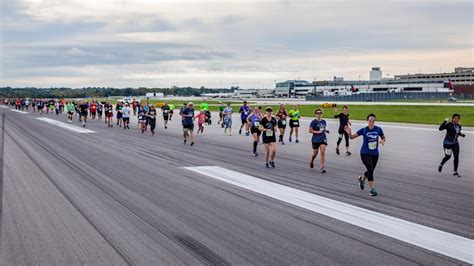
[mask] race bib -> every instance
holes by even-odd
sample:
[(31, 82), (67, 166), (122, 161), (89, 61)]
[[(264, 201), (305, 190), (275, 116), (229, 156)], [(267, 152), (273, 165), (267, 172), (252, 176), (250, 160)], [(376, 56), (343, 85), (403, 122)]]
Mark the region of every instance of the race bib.
[(282, 120), (281, 123), (282, 125), (286, 125), (286, 120)]
[(267, 130), (266, 132), (266, 136), (269, 137), (273, 137), (274, 133), (273, 130)]
[(151, 120), (152, 119), (155, 119), (155, 115), (150, 115)]
[(372, 141), (368, 143), (368, 146), (370, 150), (374, 150), (377, 149), (377, 141)]
[(246, 111), (245, 110), (244, 115), (248, 115), (248, 112)]
[(166, 115), (169, 111), (168, 110), (164, 110), (164, 112)]
[(447, 149), (446, 147), (445, 152), (445, 154), (449, 156), (452, 154), (452, 149)]
[(299, 124), (299, 121), (295, 121), (293, 124), (296, 126), (300, 125)]
[(259, 127), (260, 126), (260, 122), (258, 121), (254, 121), (254, 125), (255, 127)]

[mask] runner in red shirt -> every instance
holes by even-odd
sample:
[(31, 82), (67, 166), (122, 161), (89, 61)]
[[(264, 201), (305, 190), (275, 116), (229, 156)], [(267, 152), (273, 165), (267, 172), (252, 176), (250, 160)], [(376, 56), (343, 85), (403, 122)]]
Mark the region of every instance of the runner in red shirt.
[(200, 113), (195, 116), (198, 120), (198, 125), (199, 127), (197, 133), (198, 135), (200, 131), (202, 135), (203, 134), (204, 126), (203, 126), (205, 122), (206, 118), (206, 116), (203, 109), (202, 111), (201, 109)]
[(96, 118), (97, 110), (97, 104), (94, 102), (93, 101), (90, 105), (90, 114), (93, 120)]

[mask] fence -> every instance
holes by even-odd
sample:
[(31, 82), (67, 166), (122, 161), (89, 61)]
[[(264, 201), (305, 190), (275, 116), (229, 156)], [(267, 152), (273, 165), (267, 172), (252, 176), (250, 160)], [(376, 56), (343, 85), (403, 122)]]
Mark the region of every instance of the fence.
[(349, 95), (339, 96), (330, 96), (308, 95), (305, 100), (314, 101), (385, 101), (408, 100), (446, 100), (452, 96), (458, 99), (473, 99), (473, 95), (466, 95), (462, 94), (458, 95), (452, 95), (448, 92), (396, 92), (392, 93), (365, 93)]

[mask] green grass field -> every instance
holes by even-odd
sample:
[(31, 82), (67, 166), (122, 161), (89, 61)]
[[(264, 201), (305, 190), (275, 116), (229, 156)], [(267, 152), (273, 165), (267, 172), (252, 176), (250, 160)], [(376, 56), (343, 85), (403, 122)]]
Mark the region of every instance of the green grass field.
[[(378, 121), (426, 124), (440, 124), (446, 118), (451, 117), (453, 113), (459, 113), (461, 116), (461, 125), (474, 127), (474, 106), (418, 106), (412, 105), (407, 106), (367, 105), (352, 105), (349, 111), (351, 119), (356, 120), (365, 120), (369, 113), (375, 113)], [(301, 115), (305, 117), (313, 117), (315, 108), (320, 108), (320, 105), (300, 105)], [(324, 113), (322, 117), (331, 118), (335, 115), (333, 108), (322, 108)], [(175, 104), (173, 105), (178, 109), (187, 101), (181, 100), (172, 100), (168, 102)], [(207, 101), (211, 111), (218, 111), (217, 101)], [(241, 105), (241, 101), (231, 103), (236, 112)], [(153, 104), (158, 104), (163, 102), (163, 100), (157, 99), (148, 101)], [(203, 101), (194, 101), (195, 108), (199, 110), (199, 104)], [(279, 105), (269, 105), (276, 111)], [(255, 106), (254, 102), (249, 101), (250, 106)], [(291, 109), (291, 105), (287, 105), (287, 110)], [(117, 100), (111, 100), (114, 105)], [(263, 108), (268, 107), (265, 104)], [(342, 109), (339, 106), (339, 111)]]
[[(378, 121), (391, 122), (416, 123), (423, 124), (439, 124), (447, 117), (451, 117), (453, 113), (458, 113), (461, 115), (461, 119), (460, 123), (465, 126), (474, 126), (474, 107), (466, 106), (397, 106), (375, 105), (355, 105), (349, 107), (350, 118), (353, 120), (366, 120), (367, 115), (371, 113), (376, 114)], [(301, 115), (307, 117), (313, 117), (315, 109), (321, 107), (318, 105), (301, 105), (300, 108)], [(320, 108), (323, 109), (323, 117), (329, 118), (333, 118), (334, 114), (333, 108)], [(218, 111), (218, 106), (209, 106), (212, 111)], [(273, 104), (272, 108), (276, 111), (278, 107)]]

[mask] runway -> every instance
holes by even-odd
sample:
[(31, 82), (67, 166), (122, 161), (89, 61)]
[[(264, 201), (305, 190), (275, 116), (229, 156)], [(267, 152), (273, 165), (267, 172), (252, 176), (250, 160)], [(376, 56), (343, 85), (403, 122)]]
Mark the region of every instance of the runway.
[[(466, 138), (461, 139), (460, 178), (452, 177), (452, 160), (446, 164), (442, 173), (438, 173), (436, 167), (443, 156), (442, 141), (444, 134), (433, 126), (406, 124), (380, 123), (387, 137), (375, 174), (379, 197), (370, 197), (367, 190), (360, 191), (356, 178), (364, 169), (359, 156), (360, 138), (351, 142), (352, 156), (335, 155), (337, 123), (329, 122), (329, 129), (326, 174), (319, 174), (319, 161), (313, 170), (307, 165), (311, 152), (310, 137), (307, 131), (310, 119), (302, 119), (300, 143), (287, 143), (277, 146), (276, 169), (265, 169), (262, 146), (258, 146), (260, 157), (251, 157), (252, 138), (237, 133), (238, 117), (234, 116), (234, 133), (226, 137), (213, 116), (214, 125), (206, 127), (203, 135), (197, 135), (195, 146), (183, 145), (180, 117), (175, 116), (165, 131), (159, 118), (155, 137), (148, 132), (141, 134), (133, 117), (130, 131), (118, 127), (108, 128), (103, 120), (89, 121), (85, 130), (74, 116), (74, 123), (68, 123), (66, 115), (22, 113), (0, 107), (0, 114), (5, 114), (4, 158), (2, 188), (1, 236), (2, 252), (0, 265), (38, 264), (42, 265), (87, 264), (127, 265), (134, 264), (215, 264), (258, 265), (297, 264), (307, 265), (362, 264), (376, 265), (389, 264), (433, 264), (438, 265), (474, 263), (473, 225), (474, 219), (474, 136), (472, 128), (466, 128)], [(417, 232), (427, 232), (411, 240), (409, 236)], [(356, 122), (354, 128), (362, 128), (362, 122)], [(376, 229), (381, 224), (387, 228)]]

